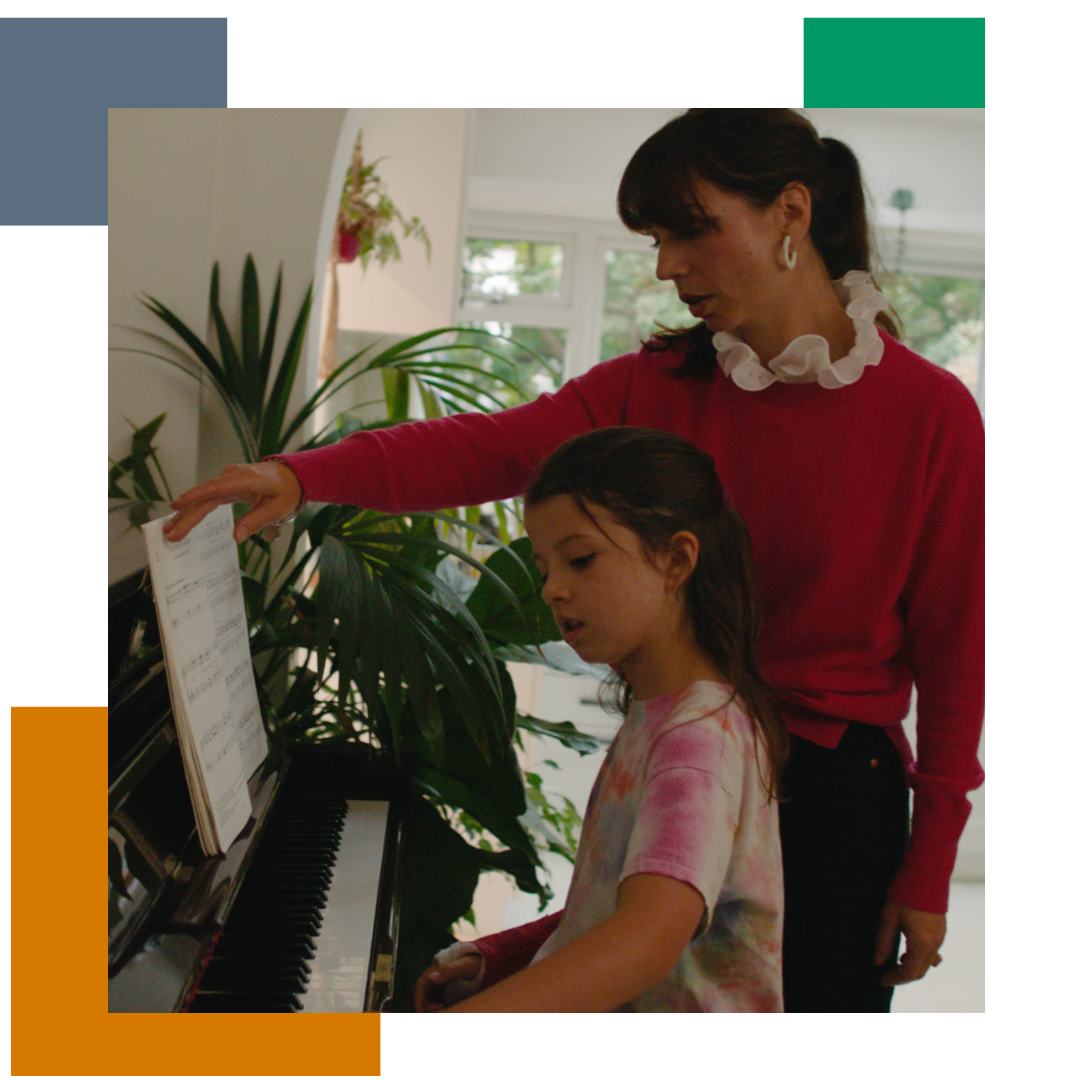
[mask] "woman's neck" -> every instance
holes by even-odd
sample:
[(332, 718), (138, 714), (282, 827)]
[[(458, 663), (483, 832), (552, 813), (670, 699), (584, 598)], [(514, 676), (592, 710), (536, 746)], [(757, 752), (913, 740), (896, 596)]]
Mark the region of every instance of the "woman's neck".
[(855, 345), (855, 328), (836, 292), (821, 261), (816, 264), (790, 271), (790, 283), (772, 306), (740, 327), (738, 336), (754, 351), (765, 365), (777, 356), (796, 338), (810, 334), (821, 336), (829, 343), (830, 359), (835, 360), (847, 355)]

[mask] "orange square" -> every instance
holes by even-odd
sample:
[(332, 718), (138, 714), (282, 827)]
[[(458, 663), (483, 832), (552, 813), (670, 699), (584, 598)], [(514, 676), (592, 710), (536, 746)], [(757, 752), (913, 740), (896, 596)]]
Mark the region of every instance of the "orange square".
[(91, 811), (107, 769), (107, 708), (11, 708), (11, 987), (11, 1075), (380, 1075), (380, 1017), (376, 1014), (118, 1014), (107, 1012), (107, 986), (100, 945), (101, 917), (93, 915), (94, 851), (101, 824)]

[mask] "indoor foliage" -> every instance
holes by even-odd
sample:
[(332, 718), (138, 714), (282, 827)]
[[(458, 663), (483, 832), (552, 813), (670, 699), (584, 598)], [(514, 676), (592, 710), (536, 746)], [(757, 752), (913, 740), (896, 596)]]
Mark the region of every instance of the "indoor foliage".
[[(311, 503), (300, 512), (282, 553), (258, 535), (241, 545), (240, 556), (252, 647), (269, 728), (281, 739), (336, 747), (389, 763), (405, 789), (408, 809), (397, 1005), (412, 1008), (403, 996), (436, 949), (451, 941), (450, 926), (469, 911), (480, 871), (498, 869), (546, 901), (547, 889), (537, 876), (539, 845), (572, 857), (574, 808), (552, 806), (533, 777), (525, 784), (513, 749), (522, 727), (559, 740), (585, 754), (597, 746), (567, 723), (547, 723), (518, 713), (505, 659), (539, 660), (536, 646), (560, 636), (540, 593), (528, 538), (510, 539), (505, 508), (500, 507), (498, 535), (480, 526), (478, 507), (442, 513), (385, 514), (363, 509)], [(183, 359), (161, 351), (135, 350), (203, 376), (223, 404), (247, 462), (282, 452), (298, 437), (318, 406), (364, 372), (382, 372), (390, 424), (406, 420), (409, 380), (416, 381), (428, 417), (462, 409), (488, 411), (501, 407), (492, 392), (507, 379), (483, 372), (485, 357), (503, 359), (504, 340), (480, 331), (433, 330), (375, 352), (372, 345), (342, 362), (309, 400), (289, 410), (313, 296), (309, 288), (275, 366), (281, 291), (280, 270), (264, 327), (257, 275), (250, 255), (243, 269), (239, 340), (230, 331), (219, 302), (219, 266), (211, 274), (210, 314), (216, 351), (159, 301), (148, 297), (142, 303), (182, 344)], [(145, 483), (161, 416), (135, 433), (132, 454), (110, 470), (110, 493), (125, 493), (120, 484), (129, 478), (137, 498), (159, 494)], [(364, 426), (345, 414), (295, 449), (324, 445)], [(172, 352), (178, 347), (174, 338), (139, 331)], [(494, 552), (485, 560), (476, 557), (473, 537)], [(472, 589), (462, 587), (465, 565), (479, 578)]]

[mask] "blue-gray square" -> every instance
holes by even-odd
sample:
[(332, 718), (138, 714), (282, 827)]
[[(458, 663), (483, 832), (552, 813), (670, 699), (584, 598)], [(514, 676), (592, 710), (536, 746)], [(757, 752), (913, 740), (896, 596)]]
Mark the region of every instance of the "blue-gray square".
[(227, 19), (139, 19), (0, 19), (0, 225), (107, 225), (107, 155), (108, 109), (112, 107), (227, 107)]

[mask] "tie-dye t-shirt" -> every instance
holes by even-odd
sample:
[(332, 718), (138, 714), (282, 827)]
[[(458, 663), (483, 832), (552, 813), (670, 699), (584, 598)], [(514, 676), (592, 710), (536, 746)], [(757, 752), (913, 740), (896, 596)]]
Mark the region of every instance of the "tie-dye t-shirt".
[(534, 957), (537, 961), (597, 925), (615, 912), (618, 883), (636, 873), (658, 874), (686, 882), (698, 890), (707, 904), (703, 924), (667, 978), (623, 1007), (624, 1011), (782, 1012), (781, 947), (783, 891), (777, 805), (769, 800), (760, 779), (752, 724), (723, 684), (700, 680), (675, 693), (633, 705), (612, 744), (590, 795), (565, 911), (559, 926)]

